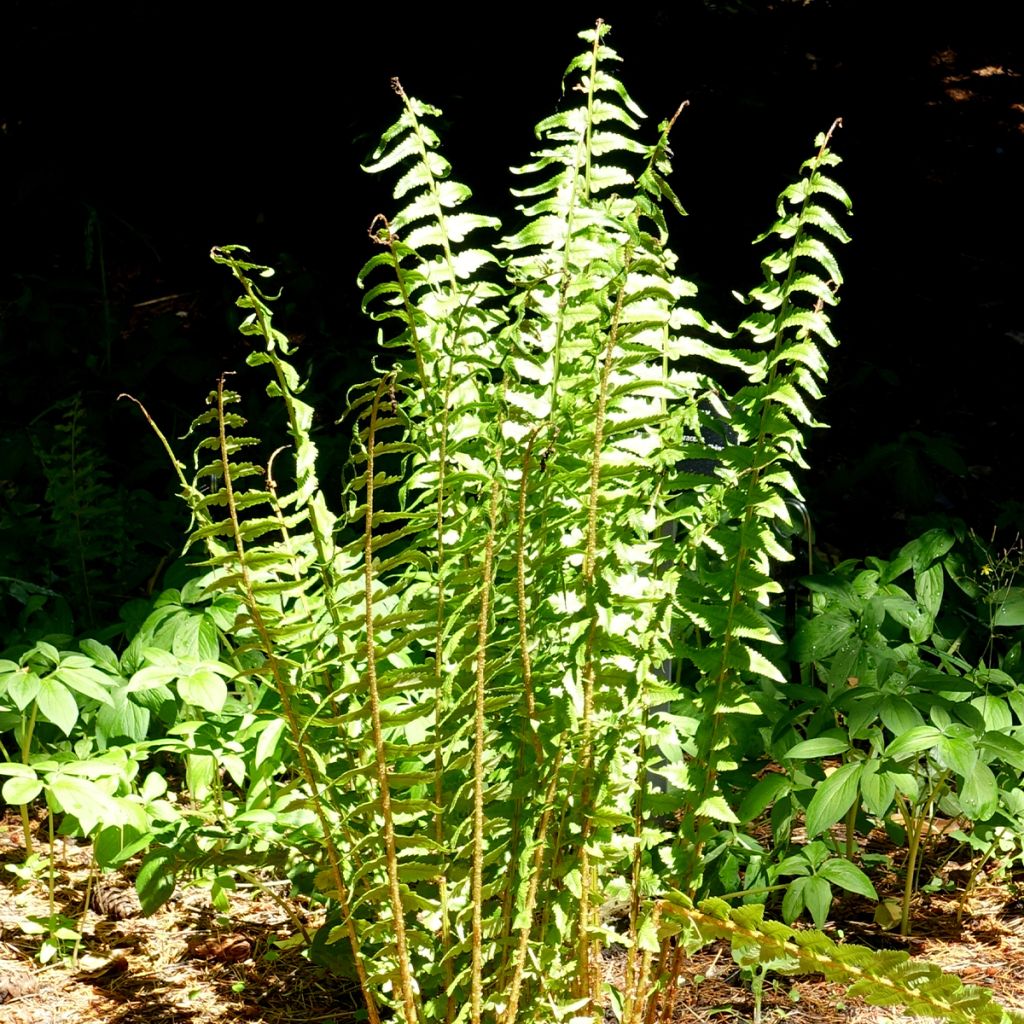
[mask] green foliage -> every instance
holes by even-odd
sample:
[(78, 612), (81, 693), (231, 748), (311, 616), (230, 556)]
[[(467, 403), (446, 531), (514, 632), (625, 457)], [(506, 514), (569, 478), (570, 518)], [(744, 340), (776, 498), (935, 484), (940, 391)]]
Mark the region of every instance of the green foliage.
[(829, 980), (847, 985), (850, 994), (877, 1006), (899, 1006), (906, 1014), (958, 1024), (1010, 1024), (1024, 1020), (1021, 1012), (1005, 1010), (995, 1002), (989, 989), (964, 984), (932, 964), (913, 960), (904, 951), (876, 950), (853, 944), (836, 944), (819, 930), (796, 931), (776, 922), (763, 920), (764, 906), (756, 905), (732, 908), (720, 900), (710, 899), (695, 908), (686, 900), (665, 900), (661, 906), (664, 933), (681, 933), (688, 949), (696, 949), (720, 938), (730, 942), (734, 959), (742, 968), (763, 965), (781, 974), (822, 974)]
[(167, 534), (171, 512), (150, 495), (125, 486), (106, 449), (105, 441), (82, 395), (76, 394), (45, 409), (3, 453), (8, 457), (0, 471), (7, 474), (0, 495), (0, 631), (5, 643), (32, 642), (51, 633), (70, 634), (88, 631), (105, 639), (117, 637), (117, 628), (107, 626), (128, 593), (142, 588), (158, 568), (160, 533)]
[[(669, 183), (671, 118), (649, 142), (640, 141), (641, 112), (613, 71), (618, 60), (599, 21), (565, 74), (566, 104), (538, 125), (538, 148), (517, 174), (520, 226), (501, 237), (497, 220), (471, 212), (471, 190), (454, 179), (431, 124), (441, 112), (395, 88), (402, 110), (366, 169), (397, 174), (394, 214), (373, 219), (374, 254), (359, 275), (365, 312), (381, 324), (382, 354), (370, 380), (348, 394), (351, 454), (339, 507), (319, 484), (312, 412), (263, 283), (273, 274), (235, 245), (211, 253), (237, 280), (251, 354), (286, 422), (288, 446), (266, 452), (223, 376), (192, 426), (194, 469), (189, 475), (158, 428), (193, 517), (188, 545), (204, 576), (157, 599), (120, 658), (98, 644), (83, 653), (91, 668), (43, 642), (3, 667), (4, 698), (65, 736), (34, 752), (23, 728), (3, 795), (23, 803), (39, 794), (89, 836), (104, 868), (144, 855), (136, 883), (145, 911), (168, 899), (183, 871), (205, 878), (216, 906), (235, 877), (272, 865), (329, 908), (310, 954), (358, 983), (371, 1024), (390, 1014), (412, 1021), (597, 1019), (610, 1004), (627, 1024), (670, 1018), (678, 958), (699, 939), (729, 934), (745, 967), (824, 971), (875, 997), (960, 1020), (968, 1005), (996, 1011), (943, 975), (763, 921), (763, 905), (689, 902), (731, 888), (746, 901), (784, 886), (783, 915), (825, 921), (835, 887), (873, 897), (871, 880), (823, 839), (792, 849), (791, 822), (802, 812), (813, 840), (873, 793), (869, 811), (957, 797), (966, 811), (989, 811), (988, 764), (1015, 765), (1016, 748), (995, 723), (1003, 703), (953, 707), (963, 672), (947, 647), (929, 674), (888, 654), (887, 615), (922, 645), (940, 613), (942, 539), (924, 540), (861, 582), (818, 584), (840, 603), (801, 628), (792, 650), (821, 667), (825, 688), (787, 679), (773, 574), (800, 499), (795, 478), (834, 340), (827, 317), (842, 279), (832, 249), (847, 238), (837, 216), (848, 208), (826, 132), (780, 199), (746, 317), (732, 333), (705, 320), (669, 246), (665, 205), (683, 211)], [(889, 740), (883, 731), (921, 711), (893, 682), (911, 682), (947, 715)], [(145, 757), (180, 758), (188, 801), (172, 800), (174, 780), (137, 772)], [(602, 978), (600, 950), (612, 942), (628, 949), (623, 990)], [(771, 808), (778, 863), (741, 827)], [(87, 781), (104, 794), (102, 824), (70, 779)], [(854, 665), (881, 726), (846, 683)], [(96, 722), (85, 746), (69, 748), (73, 729)], [(892, 581), (913, 569), (914, 598)], [(787, 768), (756, 779), (769, 756)], [(820, 760), (847, 758), (827, 775)], [(986, 753), (969, 755), (968, 732)]]
[[(813, 838), (846, 817), (849, 851), (858, 810), (889, 823), (889, 832), (906, 836), (907, 860), (901, 927), (906, 934), (922, 841), (936, 812), (972, 823), (984, 857), (991, 843), (1005, 842), (1019, 819), (1019, 784), (1024, 765), (1024, 701), (1019, 680), (1006, 669), (1017, 670), (1020, 636), (1015, 620), (1012, 554), (1006, 552), (996, 572), (996, 558), (984, 558), (983, 590), (964, 574), (964, 554), (950, 533), (936, 528), (904, 546), (890, 562), (871, 557), (866, 568), (847, 562), (829, 574), (806, 578), (817, 611), (798, 631), (791, 646), (795, 657), (814, 666), (826, 692), (794, 706), (790, 721), (801, 721), (808, 737), (782, 753), (783, 761), (842, 756), (843, 763), (816, 785), (806, 809), (807, 833)], [(959, 583), (981, 601), (987, 619), (970, 624), (942, 607), (947, 576)], [(973, 648), (1005, 666), (968, 663), (959, 650)], [(981, 625), (985, 641), (973, 642), (966, 627)], [(802, 786), (794, 774), (791, 784), (780, 784), (773, 795)], [(1001, 651), (994, 645), (998, 631), (1008, 629)], [(911, 588), (898, 583), (910, 575)]]
[[(737, 817), (717, 779), (729, 768), (730, 720), (758, 711), (748, 688), (760, 678), (783, 679), (761, 646), (779, 642), (768, 612), (770, 558), (787, 555), (772, 530), (797, 490), (791, 474), (825, 367), (818, 343), (833, 344), (825, 311), (841, 278), (824, 238), (846, 238), (825, 202), (846, 198), (825, 171), (837, 162), (822, 137), (798, 184), (783, 192), (753, 312), (726, 348), (692, 305), (695, 288), (677, 275), (660, 202), (679, 205), (667, 183), (669, 121), (652, 146), (634, 140), (641, 113), (610, 69), (616, 59), (600, 24), (566, 74), (578, 102), (539, 124), (540, 147), (519, 174), (524, 226), (491, 247), (468, 240), (499, 225), (465, 209), (471, 192), (453, 179), (429, 123), (439, 112), (395, 87), (404, 108), (367, 170), (398, 170), (398, 212), (373, 223), (380, 250), (361, 272), (367, 313), (398, 328), (384, 343), (399, 359), (349, 396), (354, 438), (344, 512), (336, 522), (318, 488), (308, 406), (257, 278), (270, 275), (231, 247), (213, 251), (242, 285), (243, 332), (262, 336), (266, 347), (249, 358), (271, 372), (270, 394), (284, 401), (294, 450), (294, 489), (284, 491), (246, 455), (256, 446), (223, 380), (199, 420), (195, 480), (180, 479), (196, 521), (190, 542), (206, 546), (211, 591), (233, 590), (244, 601), (231, 641), (263, 658), (256, 671), (277, 696), (265, 710), (288, 724), (274, 735), (295, 760), (324, 848), (317, 884), (341, 909), (327, 943), (346, 942), (372, 1018), (387, 1003), (409, 1020), (562, 1015), (603, 1002), (598, 950), (609, 939), (630, 946), (639, 986), (626, 996), (628, 1018), (640, 1014), (652, 966), (650, 924), (640, 898), (666, 884), (699, 888), (707, 842)], [(599, 910), (614, 891), (632, 893), (627, 935), (616, 934)], [(697, 669), (670, 685), (659, 673), (669, 658), (685, 658)], [(707, 366), (739, 372), (743, 385), (728, 397)], [(705, 441), (724, 418), (730, 438), (724, 448)], [(666, 795), (646, 791), (650, 771), (669, 781)], [(665, 761), (672, 746), (688, 754), (686, 768)], [(683, 711), (658, 717), (657, 706), (668, 699)]]

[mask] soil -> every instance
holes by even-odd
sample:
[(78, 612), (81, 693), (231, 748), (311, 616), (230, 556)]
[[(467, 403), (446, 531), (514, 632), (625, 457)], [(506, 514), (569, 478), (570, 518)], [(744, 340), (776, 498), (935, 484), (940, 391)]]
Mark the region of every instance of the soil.
[[(25, 862), (20, 820), (10, 811), (0, 827), (0, 947), (0, 1023), (5, 1024), (62, 1024), (68, 1022), (115, 1024), (335, 1024), (357, 1020), (358, 997), (349, 986), (305, 958), (299, 925), (311, 934), (320, 922), (317, 913), (269, 879), (262, 888), (240, 886), (231, 896), (229, 914), (213, 911), (207, 890), (196, 884), (182, 888), (153, 916), (116, 919), (134, 900), (128, 877), (104, 876), (106, 914), (84, 907), (91, 853), (86, 843), (56, 840), (55, 900), (58, 911), (76, 920), (83, 938), (76, 957), (39, 965), (40, 937), (23, 932), (25, 919), (48, 914), (48, 876), (24, 882), (9, 869)], [(966, 983), (990, 987), (1004, 1006), (1024, 1010), (1024, 902), (1010, 877), (984, 877), (965, 902), (962, 925), (957, 922), (957, 893), (921, 894), (914, 904), (912, 938), (904, 939), (873, 924), (873, 905), (860, 899), (837, 900), (828, 932), (868, 946), (904, 949), (958, 975)], [(845, 995), (842, 987), (816, 978), (792, 979), (770, 975), (764, 987), (763, 1021), (796, 1024), (904, 1024), (898, 1011), (871, 1007)], [(705, 949), (684, 964), (673, 1020), (680, 1022), (747, 1021), (754, 1019), (754, 1002), (725, 945)], [(952, 840), (941, 840), (924, 870), (951, 885), (966, 874)], [(899, 877), (895, 870), (885, 870), (874, 878), (881, 896), (899, 897)], [(610, 949), (605, 961), (611, 978), (621, 966), (621, 953)], [(885, 845), (880, 833), (869, 837), (872, 853)], [(38, 842), (37, 853), (48, 857), (46, 842)], [(899, 852), (888, 850), (896, 866)]]

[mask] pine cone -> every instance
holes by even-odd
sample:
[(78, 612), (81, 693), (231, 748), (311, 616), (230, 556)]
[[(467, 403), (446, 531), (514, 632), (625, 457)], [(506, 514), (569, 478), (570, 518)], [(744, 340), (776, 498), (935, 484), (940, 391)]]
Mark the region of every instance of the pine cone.
[(38, 983), (36, 978), (33, 974), (21, 972), (1, 972), (0, 977), (0, 1004), (35, 992), (38, 988)]
[(110, 884), (102, 884), (95, 887), (92, 894), (92, 902), (94, 910), (112, 920), (117, 921), (140, 916), (141, 910), (139, 899), (133, 889), (123, 888)]

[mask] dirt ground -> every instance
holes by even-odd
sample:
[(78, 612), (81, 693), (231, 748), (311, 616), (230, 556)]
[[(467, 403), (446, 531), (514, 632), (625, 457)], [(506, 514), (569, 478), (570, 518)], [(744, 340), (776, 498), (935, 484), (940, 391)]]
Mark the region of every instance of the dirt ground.
[[(90, 857), (88, 845), (57, 840), (56, 908), (79, 923), (83, 937), (77, 961), (38, 963), (40, 936), (25, 933), (21, 924), (30, 916), (46, 916), (49, 900), (46, 876), (25, 882), (9, 869), (24, 862), (20, 821), (9, 812), (0, 831), (0, 1024), (61, 1024), (73, 1022), (112, 1024), (338, 1024), (355, 1020), (359, 1001), (349, 986), (303, 957), (300, 927), (311, 933), (319, 921), (303, 904), (291, 901), (280, 886), (242, 887), (232, 894), (230, 914), (220, 915), (211, 908), (208, 891), (200, 886), (181, 887), (169, 903), (150, 917), (137, 916), (138, 907), (128, 878), (110, 875), (102, 880), (104, 912), (83, 909)], [(915, 903), (913, 938), (905, 941), (873, 924), (873, 905), (860, 899), (837, 902), (829, 931), (866, 945), (902, 948), (959, 975), (965, 982), (990, 987), (1006, 1007), (1024, 1008), (1024, 902), (1011, 879), (985, 878), (967, 902), (962, 925), (956, 924), (957, 896), (950, 894), (920, 895)], [(905, 1017), (846, 997), (841, 987), (813, 978), (790, 979), (770, 976), (765, 986), (763, 1021), (796, 1024), (900, 1024)], [(691, 959), (684, 967), (674, 1019), (680, 1022), (752, 1021), (753, 999), (725, 946), (713, 946)], [(882, 895), (898, 895), (898, 873), (888, 870), (875, 878)], [(946, 873), (964, 870), (948, 850), (935, 849), (936, 865), (946, 861)], [(612, 977), (621, 958), (612, 949), (605, 959)], [(48, 848), (41, 842), (37, 850), (45, 857)]]

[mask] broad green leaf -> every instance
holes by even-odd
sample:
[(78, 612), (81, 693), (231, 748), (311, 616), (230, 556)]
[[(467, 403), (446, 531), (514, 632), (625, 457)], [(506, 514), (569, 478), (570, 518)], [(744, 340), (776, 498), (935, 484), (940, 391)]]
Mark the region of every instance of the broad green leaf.
[(800, 877), (790, 883), (784, 895), (782, 905), (782, 912), (783, 920), (788, 924), (792, 924), (800, 915), (805, 907), (804, 894), (807, 883), (811, 880), (807, 877)]
[(204, 669), (200, 669), (179, 678), (177, 684), (178, 693), (184, 701), (202, 708), (216, 715), (222, 710), (227, 698), (227, 687), (223, 679), (214, 672)]
[(942, 731), (932, 726), (923, 725), (918, 726), (895, 738), (888, 746), (885, 751), (886, 755), (896, 761), (904, 760), (933, 747), (942, 736)]
[(818, 876), (848, 891), (853, 892), (877, 901), (878, 896), (874, 887), (867, 875), (859, 868), (846, 859), (837, 858), (827, 861), (817, 872)]
[(775, 772), (769, 772), (754, 784), (746, 793), (740, 805), (738, 813), (740, 821), (749, 822), (756, 818), (784, 792), (788, 792), (791, 786), (791, 782), (788, 776)]
[(938, 740), (932, 754), (938, 764), (966, 778), (972, 775), (978, 760), (977, 748), (972, 741), (943, 735)]
[(1004, 762), (1020, 772), (1024, 772), (1024, 743), (1013, 737), (997, 732), (987, 732), (982, 738), (979, 745), (981, 751)]
[(944, 569), (940, 563), (936, 563), (915, 575), (915, 597), (933, 621), (938, 614), (941, 604), (943, 595)]
[(970, 703), (981, 712), (987, 730), (998, 732), (1008, 732), (1013, 724), (1013, 719), (1010, 711), (1005, 701), (998, 697), (990, 695), (984, 695), (973, 698)]
[(97, 731), (107, 738), (125, 738), (135, 741), (143, 741), (148, 733), (150, 718), (150, 709), (136, 704), (122, 691), (114, 693), (110, 703), (101, 707), (96, 714)]
[(12, 777), (7, 780), (0, 791), (5, 802), (11, 805), (18, 805), (27, 804), (34, 800), (43, 789), (43, 781), (34, 777)]
[(822, 873), (805, 879), (805, 885), (802, 893), (804, 902), (817, 928), (823, 928), (827, 922), (828, 914), (832, 901), (832, 891), (828, 881)]
[(985, 821), (993, 815), (998, 807), (999, 791), (996, 780), (990, 768), (979, 761), (973, 767), (969, 774), (965, 775), (958, 794), (961, 806), (966, 814), (974, 821)]
[(865, 808), (871, 814), (877, 817), (883, 817), (891, 806), (896, 790), (896, 782), (890, 773), (881, 770), (878, 761), (866, 761), (860, 782), (861, 792)]
[(41, 681), (36, 698), (36, 704), (43, 718), (57, 726), (66, 736), (70, 734), (78, 719), (79, 713), (78, 705), (73, 694), (56, 678), (49, 676)]
[(887, 694), (882, 700), (879, 706), (879, 715), (884, 725), (898, 737), (914, 728), (924, 725), (924, 721), (920, 713), (906, 698)]
[(954, 538), (949, 532), (940, 528), (935, 528), (905, 545), (889, 564), (881, 579), (882, 583), (888, 583), (912, 567), (916, 573), (923, 573), (938, 559), (947, 553), (954, 543)]
[(171, 664), (147, 665), (135, 672), (128, 683), (127, 692), (135, 692), (162, 687), (174, 682), (181, 673), (182, 669), (176, 658), (171, 657)]
[(808, 836), (813, 837), (828, 829), (842, 818), (853, 803), (857, 796), (860, 776), (862, 771), (862, 761), (842, 765), (819, 785), (807, 807), (806, 818), (806, 827)]
[(98, 865), (102, 868), (108, 869), (120, 866), (142, 851), (152, 841), (153, 835), (130, 824), (102, 827), (93, 839), (93, 850)]
[(149, 916), (167, 901), (173, 893), (176, 885), (175, 862), (173, 852), (164, 847), (155, 847), (144, 859), (136, 879), (136, 890), (139, 896), (143, 914)]
[(985, 599), (994, 607), (992, 625), (997, 628), (1010, 628), (1024, 625), (1024, 587), (1006, 587), (990, 595)]
[(827, 757), (843, 753), (849, 750), (850, 744), (848, 739), (840, 736), (834, 737), (821, 736), (799, 742), (792, 747), (783, 755), (783, 759), (806, 759)]
[(115, 824), (121, 820), (121, 813), (116, 803), (100, 785), (89, 779), (61, 773), (57, 773), (46, 780), (47, 797), (55, 799), (63, 811), (72, 815), (77, 819), (85, 835), (89, 837), (100, 823)]
[(40, 678), (33, 672), (24, 669), (20, 669), (15, 673), (7, 676), (7, 692), (17, 708), (22, 711), (30, 705), (37, 697), (41, 682)]
[(100, 666), (112, 676), (120, 675), (120, 667), (116, 653), (107, 645), (93, 639), (84, 639), (79, 642), (79, 648), (96, 664)]
[(68, 668), (63, 665), (52, 675), (68, 687), (103, 704), (109, 704), (111, 700), (109, 689), (112, 679), (95, 670)]

